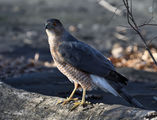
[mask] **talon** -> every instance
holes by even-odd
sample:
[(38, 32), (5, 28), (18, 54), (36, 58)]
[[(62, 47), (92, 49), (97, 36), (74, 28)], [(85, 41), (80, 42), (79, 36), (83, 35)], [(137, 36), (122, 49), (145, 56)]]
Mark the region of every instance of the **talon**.
[(77, 101), (79, 99), (77, 98), (73, 98), (72, 97), (73, 101)]
[(71, 107), (71, 111), (78, 107), (80, 105), (82, 105), (82, 102), (75, 102), (72, 108)]
[(62, 105), (64, 105), (71, 101), (77, 101), (79, 99), (77, 98), (67, 98), (67, 99), (63, 101)]
[(86, 89), (83, 89), (83, 93), (82, 100), (81, 102), (75, 102), (73, 108), (72, 106), (71, 111), (78, 107), (80, 105), (87, 105), (91, 103), (86, 101), (85, 102)]
[(63, 104), (61, 105), (64, 105), (71, 101), (77, 101), (79, 99), (77, 98), (67, 98), (67, 99), (63, 101), (59, 101), (55, 104), (57, 105), (61, 103)]
[(79, 105), (83, 105), (82, 106), (91, 104), (91, 103), (87, 101), (85, 102), (81, 102), (83, 101), (79, 102), (75, 102), (72, 108), (71, 107), (71, 111), (78, 107)]
[(64, 101), (58, 100), (56, 104), (57, 105), (63, 102)]

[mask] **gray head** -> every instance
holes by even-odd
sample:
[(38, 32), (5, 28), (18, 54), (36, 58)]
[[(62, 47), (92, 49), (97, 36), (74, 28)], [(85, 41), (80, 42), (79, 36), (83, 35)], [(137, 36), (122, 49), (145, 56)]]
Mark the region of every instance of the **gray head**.
[(64, 32), (64, 28), (61, 22), (57, 19), (50, 18), (52, 19), (48, 19), (46, 22), (45, 26), (46, 32), (48, 35), (48, 36), (52, 34), (53, 35), (58, 36), (56, 35), (60, 35)]

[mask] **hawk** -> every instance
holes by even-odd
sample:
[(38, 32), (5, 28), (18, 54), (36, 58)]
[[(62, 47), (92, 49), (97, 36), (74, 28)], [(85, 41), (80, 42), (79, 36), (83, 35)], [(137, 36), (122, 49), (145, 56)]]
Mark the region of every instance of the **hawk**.
[(62, 103), (65, 104), (72, 100), (76, 100), (73, 96), (76, 90), (81, 87), (83, 90), (82, 101), (80, 102), (75, 102), (73, 108), (72, 106), (72, 110), (80, 105), (87, 104), (85, 100), (86, 91), (91, 90), (94, 88), (99, 88), (112, 94), (116, 96), (120, 96), (126, 100), (129, 103), (134, 106), (139, 107), (143, 107), (135, 98), (131, 97), (123, 87), (127, 85), (128, 79), (116, 71), (113, 65), (110, 60), (107, 59), (104, 55), (94, 48), (85, 43), (78, 40), (69, 33), (58, 19), (47, 19), (45, 27), (48, 38), (48, 42), (50, 47), (50, 51), (53, 59), (58, 69), (73, 83), (74, 83), (74, 89), (70, 96)]

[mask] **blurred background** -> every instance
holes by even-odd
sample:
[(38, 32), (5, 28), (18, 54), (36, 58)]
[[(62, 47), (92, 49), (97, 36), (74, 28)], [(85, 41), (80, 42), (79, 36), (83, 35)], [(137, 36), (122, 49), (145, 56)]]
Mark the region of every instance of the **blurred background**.
[[(97, 0), (29, 0), (25, 1), (19, 0), (0, 0), (0, 68), (0, 74), (1, 79), (6, 79), (4, 78), (9, 77), (15, 76), (22, 73), (28, 72), (39, 71), (44, 70), (50, 67), (54, 66), (50, 55), (49, 48), (45, 31), (44, 26), (45, 21), (49, 18), (56, 18), (60, 19), (63, 23), (66, 29), (71, 32), (74, 36), (83, 41), (91, 45), (102, 52), (105, 55), (110, 58), (116, 67), (130, 67), (136, 69), (144, 70), (154, 72), (156, 72), (157, 70), (144, 46), (143, 42), (139, 37), (130, 27), (127, 22), (126, 15), (126, 10), (123, 4), (122, 0), (110, 0), (106, 1), (102, 0), (95, 1)], [(135, 17), (137, 24), (140, 25), (149, 22), (153, 24), (156, 24), (157, 16), (157, 2), (152, 0), (134, 0), (132, 4), (133, 14)], [(146, 25), (141, 27), (140, 31), (146, 39), (149, 46), (155, 58), (157, 59), (157, 26)]]
[[(26, 0), (28, 1), (20, 0), (0, 0), (0, 61), (0, 69), (5, 67), (11, 75), (13, 71), (7, 69), (8, 65), (10, 67), (16, 65), (16, 62), (24, 64), (23, 60), (32, 58), (33, 60), (35, 56), (36, 61), (49, 61), (45, 63), (48, 66), (52, 66), (48, 63), (52, 60), (50, 55), (49, 48), (45, 31), (44, 26), (45, 21), (49, 18), (56, 18), (60, 19), (63, 23), (66, 29), (70, 31), (74, 36), (83, 41), (84, 41), (99, 50), (108, 57), (112, 57), (111, 59), (115, 66), (122, 67), (124, 66), (129, 67), (133, 67), (137, 69), (142, 69), (150, 71), (157, 71), (151, 59), (148, 54), (145, 50), (143, 43), (139, 37), (129, 26), (127, 22), (126, 15), (126, 11), (124, 6), (122, 0), (111, 0), (105, 1), (101, 0), (95, 1), (97, 0)], [(157, 2), (152, 0), (134, 0), (132, 8), (133, 8), (133, 14), (138, 24), (139, 25), (145, 23), (151, 19), (151, 23), (156, 23), (157, 17)], [(148, 41), (152, 40), (149, 44), (154, 55), (157, 59), (157, 50), (156, 52), (157, 42), (156, 38), (157, 34), (157, 26), (144, 26), (141, 30), (143, 35)], [(26, 70), (22, 70), (23, 73)]]
[[(48, 95), (53, 95), (53, 90), (49, 83), (53, 82), (47, 74), (33, 74), (35, 79), (34, 83), (42, 83), (38, 85), (32, 83), (33, 79), (31, 78), (30, 73), (38, 73), (52, 70), (55, 66), (51, 57), (44, 25), (46, 20), (50, 18), (56, 18), (60, 19), (68, 31), (80, 40), (89, 44), (102, 52), (106, 56), (109, 58), (122, 74), (126, 75), (130, 80), (132, 84), (128, 88), (133, 95), (138, 97), (146, 105), (153, 109), (157, 109), (157, 98), (156, 94), (157, 90), (157, 83), (156, 76), (157, 68), (153, 62), (145, 48), (143, 43), (139, 36), (131, 29), (127, 22), (126, 15), (126, 11), (122, 0), (47, 0), (0, 0), (0, 81), (3, 81), (18, 88), (22, 88), (26, 90), (41, 93)], [(147, 41), (151, 51), (157, 61), (157, 1), (153, 0), (133, 0), (132, 3), (133, 14), (138, 25), (139, 25), (149, 22), (156, 25), (146, 25), (140, 27), (140, 31)], [(6, 80), (9, 78), (16, 78), (27, 73), (27, 75), (20, 79), (14, 79), (17, 82), (13, 83), (13, 79)], [(46, 87), (44, 87), (42, 80), (49, 79)], [(109, 103), (115, 98), (112, 96), (107, 98)], [(63, 86), (62, 92), (68, 90)], [(66, 97), (64, 92), (61, 96)], [(53, 87), (59, 85), (55, 83)], [(54, 94), (59, 97), (59, 93)], [(58, 78), (52, 78), (57, 81)], [(52, 73), (48, 74), (52, 76)], [(123, 68), (125, 69), (118, 69)]]

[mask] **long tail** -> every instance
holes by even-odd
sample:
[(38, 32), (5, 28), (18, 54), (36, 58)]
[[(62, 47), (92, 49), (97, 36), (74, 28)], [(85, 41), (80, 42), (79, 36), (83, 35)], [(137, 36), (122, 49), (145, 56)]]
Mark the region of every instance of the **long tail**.
[(144, 108), (142, 109), (146, 108), (138, 101), (133, 97), (128, 94), (126, 90), (122, 88), (123, 89), (121, 89), (117, 91), (121, 97), (125, 99), (129, 104), (135, 107)]
[[(111, 80), (109, 81), (106, 79), (105, 78), (94, 75), (91, 74), (91, 77), (93, 82), (96, 86), (100, 88), (104, 91), (107, 91), (111, 93), (116, 96), (120, 96), (126, 100), (130, 105), (141, 108), (144, 108), (144, 106), (134, 98), (130, 96), (124, 88), (117, 83), (114, 82), (116, 81), (111, 81)], [(126, 78), (121, 76), (119, 77), (123, 78), (123, 82), (121, 83), (125, 84), (124, 81), (125, 80), (126, 82)]]
[(144, 108), (144, 106), (134, 98), (131, 96), (129, 94), (123, 87), (123, 86), (127, 85), (128, 79), (122, 75), (115, 71), (111, 71), (109, 75), (106, 77), (109, 81), (107, 81), (111, 83), (109, 84), (116, 90), (119, 95), (120, 96), (126, 100), (130, 105), (137, 107)]

